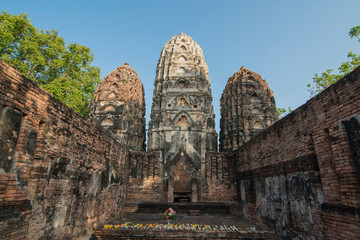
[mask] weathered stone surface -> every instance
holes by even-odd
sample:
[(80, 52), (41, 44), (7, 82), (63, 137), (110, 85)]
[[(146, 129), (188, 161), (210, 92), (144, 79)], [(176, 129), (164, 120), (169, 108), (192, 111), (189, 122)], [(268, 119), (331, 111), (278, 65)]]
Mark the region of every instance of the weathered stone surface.
[[(320, 185), (315, 182), (319, 180), (319, 173), (315, 171), (311, 173), (297, 172), (284, 175), (278, 175), (273, 177), (259, 178), (260, 171), (256, 171), (250, 179), (244, 179), (239, 182), (239, 188), (242, 192), (241, 197), (241, 202), (243, 206), (247, 206), (256, 205), (256, 213), (250, 208), (245, 208), (244, 215), (250, 218), (257, 216), (263, 223), (276, 229), (283, 229), (277, 233), (283, 238), (287, 238), (301, 237), (309, 239), (316, 234), (319, 237), (323, 237), (320, 232), (317, 232), (319, 228), (314, 224), (320, 224), (320, 220), (316, 213), (318, 211), (320, 198), (319, 200), (316, 195), (322, 194), (322, 190)], [(298, 227), (289, 227), (294, 225)]]
[[(161, 177), (166, 179), (170, 177), (174, 178), (174, 184), (180, 183), (174, 190), (182, 192), (186, 191), (191, 192), (191, 179), (205, 179), (205, 153), (208, 151), (217, 151), (217, 134), (215, 130), (215, 126), (208, 70), (203, 53), (199, 45), (190, 37), (182, 33), (168, 41), (162, 50), (156, 71), (155, 85), (148, 136), (148, 150), (160, 150), (162, 155), (161, 170)], [(181, 166), (178, 164), (181, 160)]]
[(267, 83), (260, 75), (249, 70), (242, 66), (241, 69), (232, 76), (229, 79), (223, 92), (220, 103), (221, 104), (220, 135), (220, 151), (231, 151), (235, 150), (263, 130), (267, 128), (277, 121), (278, 117), (274, 96)]
[(0, 167), (7, 173), (9, 172), (14, 161), (15, 151), (16, 144), (18, 139), (23, 114), (15, 109), (6, 107), (2, 113), (0, 117)]
[(96, 126), (103, 129), (111, 134), (118, 141), (131, 149), (138, 150), (145, 150), (145, 110), (144, 91), (143, 86), (136, 72), (126, 63), (125, 64), (117, 68), (104, 78), (94, 94), (90, 107), (89, 118), (92, 123)]

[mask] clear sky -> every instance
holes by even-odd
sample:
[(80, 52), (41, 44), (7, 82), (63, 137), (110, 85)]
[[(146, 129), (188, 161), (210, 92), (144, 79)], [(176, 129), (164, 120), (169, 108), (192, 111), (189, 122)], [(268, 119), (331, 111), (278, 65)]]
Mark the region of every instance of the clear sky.
[(329, 68), (336, 69), (345, 60), (349, 50), (359, 53), (360, 44), (348, 36), (349, 29), (360, 24), (360, 0), (304, 0), (300, 1), (290, 0), (273, 1), (269, 0), (224, 0), (220, 1), (204, 0), (159, 1), (153, 0), (99, 1), (67, 0), (57, 1), (1, 0), (0, 8), (12, 14), (27, 13), (35, 27), (45, 30), (56, 29), (68, 44), (73, 42), (90, 47), (95, 55), (94, 65), (100, 66), (102, 78), (119, 66), (126, 62), (137, 72), (145, 88), (146, 112), (146, 120), (149, 121), (156, 66), (162, 48), (168, 40), (182, 32), (192, 37), (202, 48), (208, 65), (216, 119), (216, 126), (219, 130), (220, 108), (220, 97), (228, 79), (243, 66), (261, 75), (273, 90), (278, 107), (290, 107), (294, 109), (305, 103), (310, 98), (306, 85), (311, 82), (315, 73), (320, 73)]

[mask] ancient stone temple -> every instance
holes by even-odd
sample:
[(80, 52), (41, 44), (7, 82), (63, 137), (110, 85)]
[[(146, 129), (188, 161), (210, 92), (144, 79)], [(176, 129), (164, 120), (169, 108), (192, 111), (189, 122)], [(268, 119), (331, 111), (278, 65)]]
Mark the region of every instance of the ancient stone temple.
[(278, 115), (273, 94), (267, 83), (260, 75), (249, 70), (242, 66), (241, 69), (228, 79), (228, 81), (222, 95), (220, 103), (221, 105), (220, 136), (220, 151), (231, 151), (235, 150), (263, 130), (267, 128), (278, 120)]
[(145, 110), (144, 91), (143, 86), (136, 72), (126, 63), (125, 64), (117, 68), (105, 77), (95, 92), (90, 106), (89, 119), (94, 125), (108, 132), (121, 143), (127, 146), (131, 149), (138, 150), (145, 150)]
[[(4, 239), (76, 239), (94, 233), (91, 239), (304, 239), (360, 240), (360, 140), (360, 66), (356, 69), (288, 115), (277, 121), (275, 101), (272, 92), (260, 75), (243, 68), (229, 79), (221, 98), (220, 151), (218, 151), (208, 70), (201, 48), (188, 36), (182, 33), (165, 44), (158, 62), (148, 135), (148, 150), (145, 152), (145, 108), (143, 87), (135, 71), (126, 64), (117, 68), (105, 78), (94, 94), (88, 120), (78, 114), (5, 62), (0, 61), (0, 237)], [(173, 228), (162, 215), (169, 206), (177, 210), (176, 223), (194, 224), (198, 227)], [(119, 227), (104, 227), (113, 223), (127, 223)], [(209, 231), (198, 226), (217, 226)], [(163, 227), (154, 229), (154, 223), (164, 223)], [(138, 223), (152, 225), (143, 229)], [(135, 224), (128, 229), (128, 222)], [(234, 231), (233, 225), (240, 229)]]
[(149, 124), (148, 139), (148, 150), (159, 150), (161, 153), (161, 159), (162, 163), (161, 170), (162, 178), (174, 178), (174, 198), (191, 193), (191, 182), (195, 179), (204, 179), (205, 175), (205, 153), (208, 151), (217, 151), (217, 134), (215, 130), (215, 125), (210, 84), (208, 73), (208, 68), (201, 48), (191, 37), (181, 33), (166, 43), (162, 50), (156, 71), (155, 86), (151, 111), (151, 120)]

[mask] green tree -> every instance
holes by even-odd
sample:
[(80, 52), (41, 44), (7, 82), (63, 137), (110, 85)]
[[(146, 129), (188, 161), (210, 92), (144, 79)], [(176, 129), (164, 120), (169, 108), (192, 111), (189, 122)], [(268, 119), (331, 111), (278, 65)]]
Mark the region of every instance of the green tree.
[[(360, 66), (360, 55), (356, 54), (355, 54), (351, 51), (350, 51), (347, 56), (349, 60), (348, 62), (342, 63), (340, 67), (338, 68), (339, 72), (339, 73), (335, 74), (332, 69), (329, 69), (324, 72), (320, 75), (316, 74), (313, 80), (314, 85), (308, 84), (307, 86), (311, 96), (314, 96), (322, 91), (326, 88), (335, 83), (344, 76), (352, 71), (358, 66)], [(360, 26), (358, 26), (351, 28), (349, 32), (349, 36), (352, 38), (354, 37), (358, 39), (357, 41), (360, 42), (360, 37), (359, 39), (360, 31)]]
[(19, 70), (24, 75), (37, 83), (67, 105), (86, 118), (88, 113), (90, 101), (97, 86), (100, 82), (100, 68), (90, 65), (94, 59), (92, 51), (87, 47), (73, 43), (66, 46), (64, 39), (58, 36), (58, 32), (54, 30), (48, 31), (39, 30), (34, 27), (26, 14), (14, 15), (9, 14), (4, 11), (0, 15), (0, 59)]
[(288, 114), (292, 112), (293, 111), (289, 106), (288, 109), (282, 108), (277, 108), (279, 119), (283, 118), (284, 117)]

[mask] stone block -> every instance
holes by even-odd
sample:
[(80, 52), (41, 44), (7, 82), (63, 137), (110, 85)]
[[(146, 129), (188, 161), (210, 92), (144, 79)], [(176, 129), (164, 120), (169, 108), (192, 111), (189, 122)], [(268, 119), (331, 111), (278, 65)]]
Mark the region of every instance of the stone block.
[(189, 210), (189, 215), (192, 216), (200, 216), (201, 214), (201, 210)]

